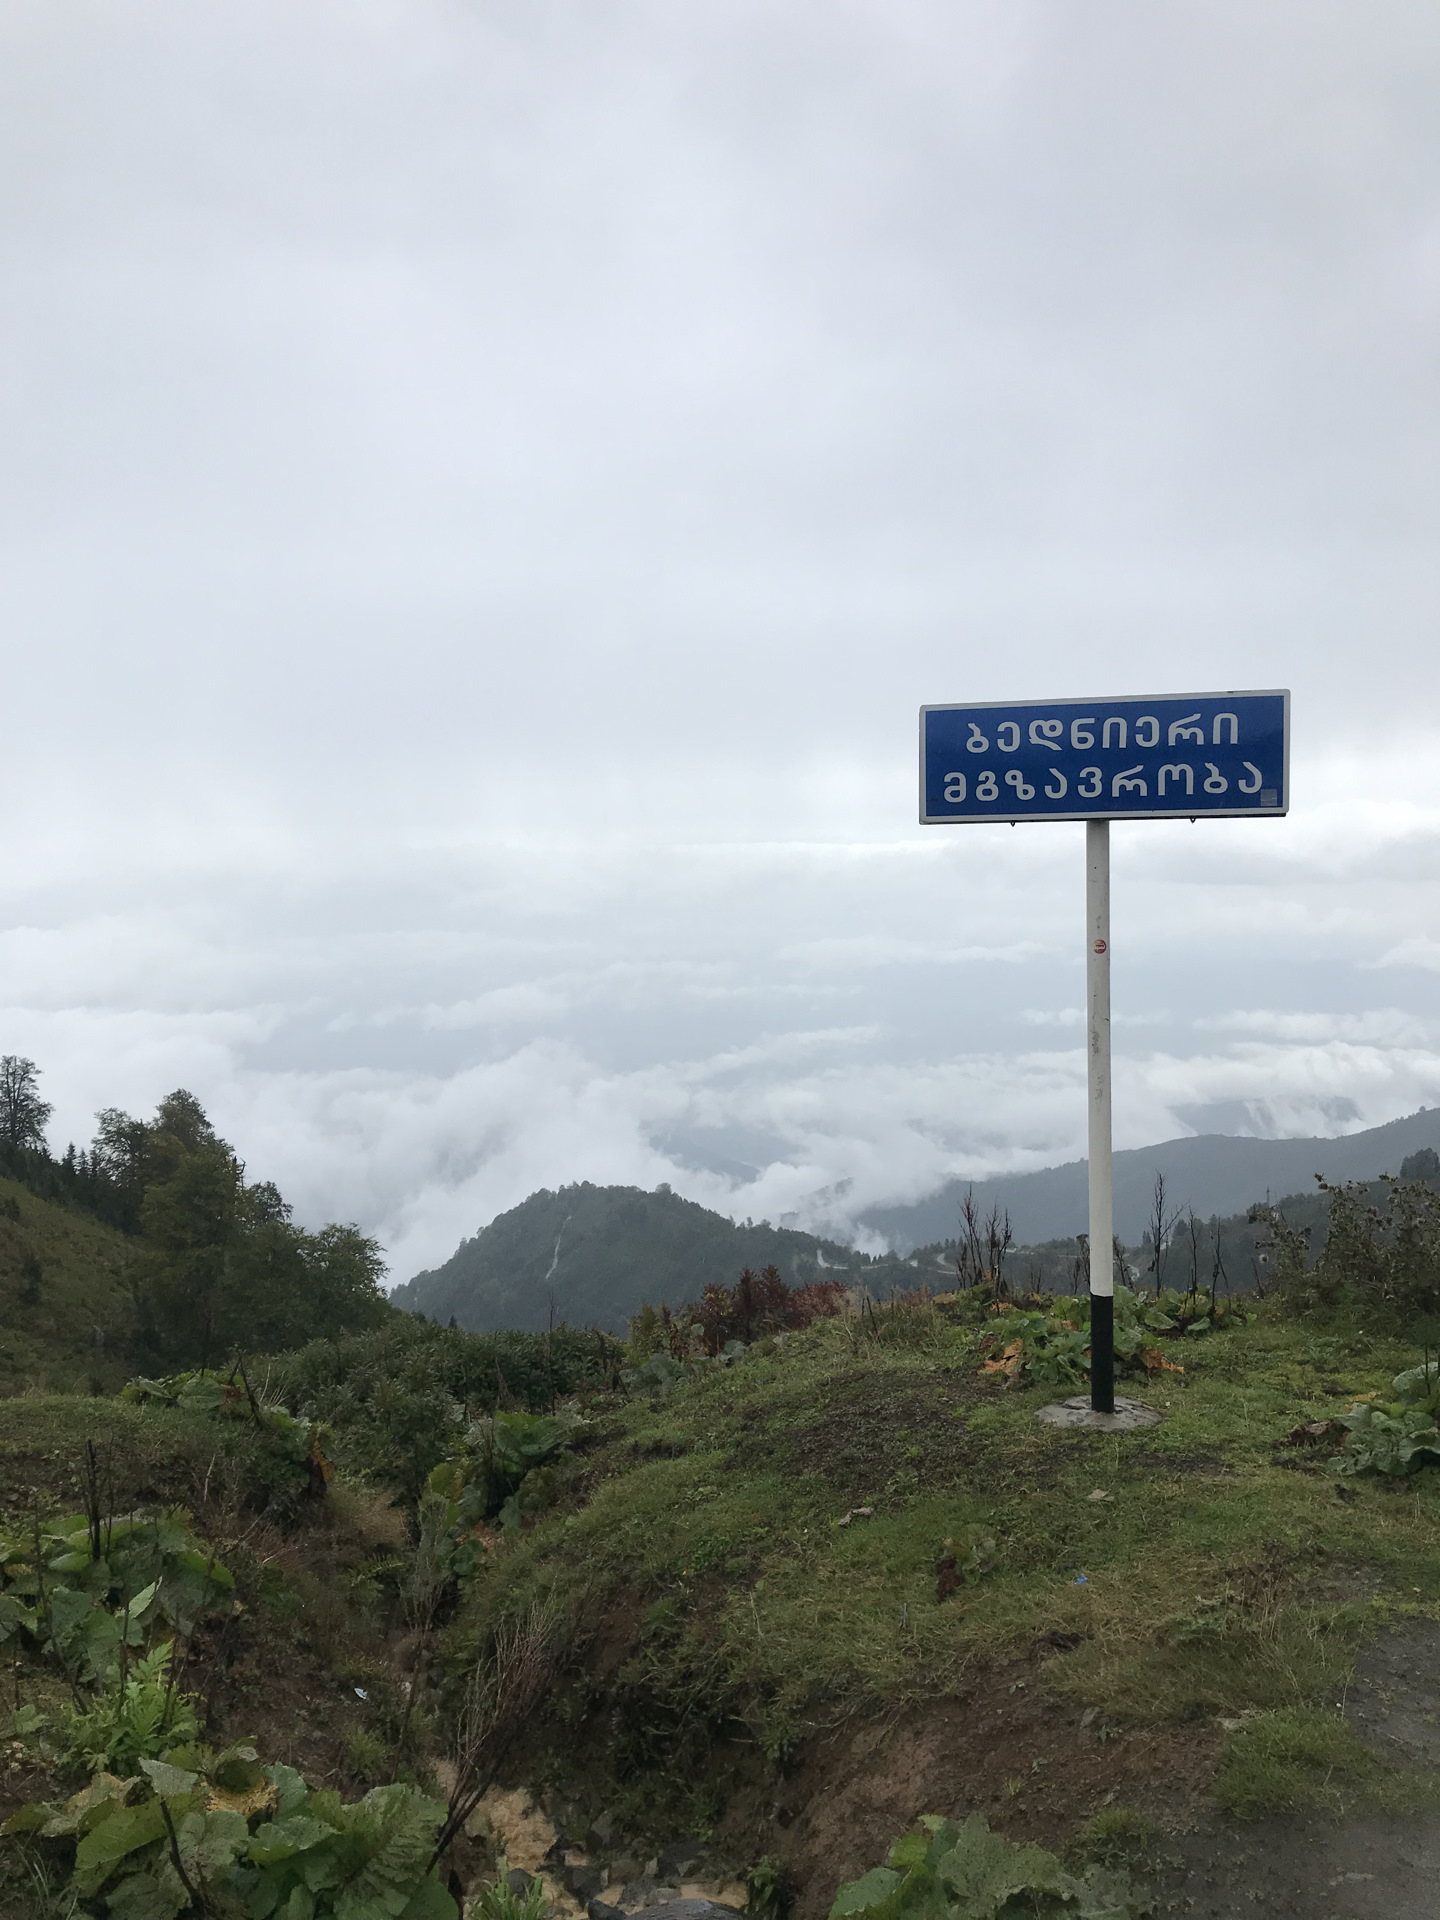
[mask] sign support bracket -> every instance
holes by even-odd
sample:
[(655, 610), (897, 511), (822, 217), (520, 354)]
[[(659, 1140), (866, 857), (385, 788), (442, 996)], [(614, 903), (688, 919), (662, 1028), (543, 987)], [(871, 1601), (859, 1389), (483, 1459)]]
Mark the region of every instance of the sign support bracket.
[(1094, 1413), (1115, 1414), (1113, 1327), (1114, 1298), (1110, 966), (1110, 820), (1093, 819), (1086, 821), (1086, 926), (1089, 1260), (1091, 1323), (1091, 1406)]

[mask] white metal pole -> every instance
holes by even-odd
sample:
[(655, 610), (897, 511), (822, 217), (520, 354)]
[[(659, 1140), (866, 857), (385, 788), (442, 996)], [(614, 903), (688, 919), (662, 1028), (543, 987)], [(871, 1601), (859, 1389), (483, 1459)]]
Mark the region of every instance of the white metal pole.
[(1095, 1412), (1114, 1411), (1113, 1340), (1113, 1219), (1110, 972), (1110, 913), (1109, 820), (1093, 819), (1086, 822), (1087, 1034), (1089, 1252), (1091, 1307), (1091, 1402)]

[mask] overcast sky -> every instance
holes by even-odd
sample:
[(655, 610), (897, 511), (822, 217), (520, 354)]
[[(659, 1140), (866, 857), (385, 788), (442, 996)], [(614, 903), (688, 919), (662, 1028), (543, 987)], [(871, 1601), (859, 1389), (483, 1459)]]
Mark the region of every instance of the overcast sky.
[(41, 1064), (56, 1144), (88, 1140), (98, 1106), (144, 1110), (182, 1083), (306, 1221), (358, 1219), (404, 1278), (541, 1184), (658, 1180), (727, 1211), (844, 1229), (867, 1204), (919, 1196), (952, 1174), (1043, 1165), (1083, 1152), (1082, 827), (921, 828), (916, 824), (915, 715), (921, 702), (1291, 686), (1294, 808), (1288, 819), (1115, 828), (1117, 1144), (1203, 1129), (1338, 1132), (1440, 1102), (1440, 554), (1440, 16), (1431, 0), (994, 0), (183, 0), (0, 0), (0, 809), (0, 1046)]

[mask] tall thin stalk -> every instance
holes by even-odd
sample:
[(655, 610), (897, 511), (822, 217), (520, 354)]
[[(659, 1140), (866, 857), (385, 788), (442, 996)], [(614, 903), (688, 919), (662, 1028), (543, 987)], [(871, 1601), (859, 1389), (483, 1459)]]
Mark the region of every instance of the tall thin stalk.
[(534, 1602), (525, 1612), (496, 1626), (489, 1657), (478, 1662), (471, 1673), (456, 1726), (453, 1750), (455, 1781), (430, 1863), (432, 1867), (459, 1834), (496, 1778), (507, 1756), (556, 1675), (562, 1654), (564, 1617), (551, 1602)]

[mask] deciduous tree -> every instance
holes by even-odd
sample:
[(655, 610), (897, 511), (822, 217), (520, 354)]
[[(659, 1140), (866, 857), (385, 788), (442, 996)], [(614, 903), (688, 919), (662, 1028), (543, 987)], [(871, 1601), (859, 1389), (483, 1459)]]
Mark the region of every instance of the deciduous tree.
[(12, 1154), (29, 1151), (46, 1151), (45, 1131), (53, 1108), (39, 1096), (38, 1070), (32, 1060), (8, 1054), (0, 1058), (0, 1148)]

